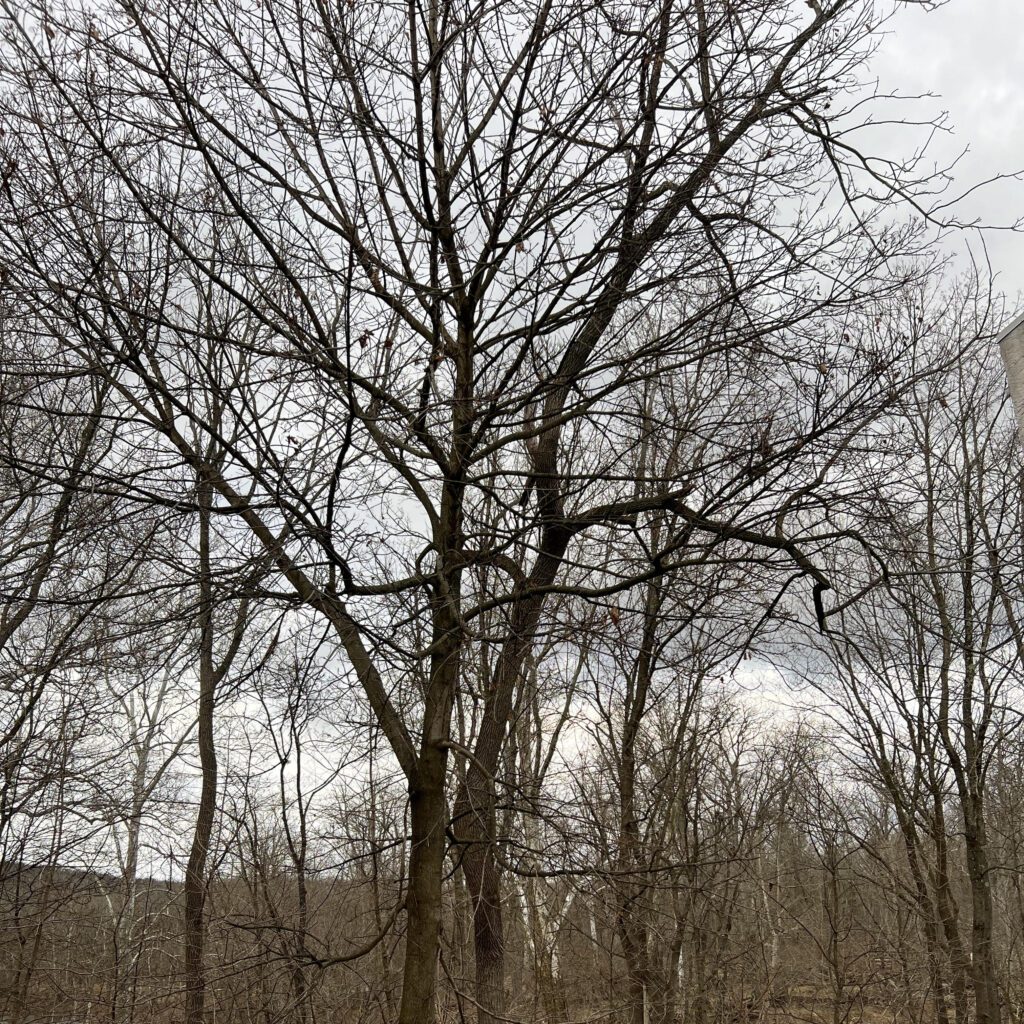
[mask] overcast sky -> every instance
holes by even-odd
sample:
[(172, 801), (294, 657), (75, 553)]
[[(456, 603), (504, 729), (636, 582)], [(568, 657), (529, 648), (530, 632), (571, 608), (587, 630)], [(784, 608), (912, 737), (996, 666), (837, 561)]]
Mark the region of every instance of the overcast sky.
[[(906, 5), (891, 22), (873, 66), (883, 92), (897, 90), (902, 94), (931, 93), (933, 97), (921, 100), (919, 116), (948, 111), (953, 134), (936, 142), (935, 157), (950, 159), (967, 146), (969, 150), (956, 169), (956, 185), (961, 191), (994, 174), (1024, 171), (1024, 0), (951, 0), (932, 12), (915, 5)], [(1024, 216), (1024, 180), (996, 183), (969, 197), (959, 209), (962, 219), (980, 218), (989, 224), (1006, 224)], [(1011, 296), (1011, 305), (1021, 306), (1012, 297), (1024, 290), (1024, 233), (991, 230), (984, 233), (990, 257), (1002, 289)], [(965, 239), (948, 243), (963, 248)]]

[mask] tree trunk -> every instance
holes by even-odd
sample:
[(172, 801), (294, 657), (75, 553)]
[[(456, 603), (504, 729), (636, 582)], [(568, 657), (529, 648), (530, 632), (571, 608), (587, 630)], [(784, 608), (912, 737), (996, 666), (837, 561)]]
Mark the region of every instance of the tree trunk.
[(405, 957), (399, 1024), (431, 1024), (435, 1019), (436, 974), (440, 939), (443, 870), (446, 845), (446, 812), (445, 783), (447, 748), (437, 745), (429, 746), (425, 743), (421, 753), (418, 777), (410, 788), (411, 842), (407, 904), (407, 927)]
[(918, 911), (921, 916), (925, 942), (929, 981), (933, 992), (936, 1024), (949, 1024), (947, 1000), (947, 984), (940, 957), (940, 946), (935, 912), (918, 854), (916, 832), (902, 814), (898, 811), (907, 859), (913, 880)]
[(217, 784), (217, 758), (213, 732), (216, 680), (213, 659), (213, 599), (210, 554), (210, 509), (212, 501), (212, 490), (206, 478), (201, 478), (199, 484), (200, 528), (199, 548), (200, 566), (200, 638), (198, 742), (202, 780), (198, 811), (184, 883), (185, 911), (185, 1024), (203, 1024), (205, 1004), (205, 975), (203, 962), (205, 927), (206, 866), (215, 812)]
[(553, 583), (569, 540), (569, 533), (553, 528), (547, 531), (540, 552), (527, 581), (522, 585), (513, 606), (512, 621), (500, 655), (486, 703), (473, 758), (467, 768), (467, 778), (458, 795), (453, 816), (457, 838), (466, 844), (462, 858), (463, 870), (473, 905), (476, 998), (480, 1024), (488, 1024), (505, 1016), (505, 945), (501, 903), (501, 876), (494, 858), (495, 830), (494, 777), (513, 710), (515, 692), (543, 610), (544, 603), (543, 588)]
[(504, 934), (499, 870), (489, 850), (481, 857), (474, 857), (464, 863), (464, 873), (473, 904), (473, 918), (475, 985), (478, 1024), (499, 1024), (506, 1014), (504, 979)]
[(936, 803), (933, 841), (936, 847), (935, 888), (936, 905), (949, 955), (951, 970), (951, 986), (957, 1024), (966, 1024), (970, 1020), (967, 979), (970, 965), (967, 955), (960, 938), (958, 908), (951, 890), (948, 872), (948, 858), (944, 820), (941, 807)]
[(993, 911), (982, 804), (980, 798), (976, 798), (965, 817), (965, 853), (972, 900), (972, 941), (971, 972), (975, 996), (977, 1024), (1001, 1024), (1000, 996), (993, 955)]

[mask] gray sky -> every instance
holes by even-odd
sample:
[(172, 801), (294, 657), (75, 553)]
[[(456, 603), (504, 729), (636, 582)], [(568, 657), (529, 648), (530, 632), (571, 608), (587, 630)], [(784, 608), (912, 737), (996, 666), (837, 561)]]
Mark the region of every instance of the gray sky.
[[(951, 0), (932, 12), (915, 5), (904, 7), (891, 22), (873, 67), (882, 91), (898, 91), (902, 94), (932, 93), (918, 104), (915, 116), (921, 118), (947, 111), (953, 134), (936, 140), (933, 152), (940, 162), (947, 162), (966, 147), (968, 151), (956, 168), (956, 188), (961, 191), (994, 174), (1024, 171), (1024, 0)], [(988, 224), (1008, 224), (1024, 216), (1024, 180), (997, 182), (967, 198), (958, 209), (962, 219), (980, 218)], [(1024, 289), (1024, 233), (990, 230), (983, 235), (1002, 290), (1012, 297)], [(968, 239), (981, 255), (976, 237), (950, 240), (950, 247), (963, 250)], [(894, 130), (891, 144), (905, 151), (906, 143)]]

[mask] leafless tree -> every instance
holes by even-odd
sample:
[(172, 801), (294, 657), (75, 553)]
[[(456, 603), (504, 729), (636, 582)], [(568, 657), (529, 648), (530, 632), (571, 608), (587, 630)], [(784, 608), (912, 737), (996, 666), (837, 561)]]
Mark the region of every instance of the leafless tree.
[[(749, 571), (754, 634), (788, 602), (802, 602), (816, 626), (860, 595), (823, 571), (833, 545), (862, 546), (841, 482), (885, 414), (948, 356), (923, 322), (904, 329), (906, 289), (931, 269), (922, 218), (945, 179), (861, 152), (856, 129), (871, 121), (857, 83), (882, 13), (866, 0), (701, 0), (683, 5), (456, 3), (405, 6), (120, 0), (94, 5), (5, 2), (4, 62), (0, 71), (0, 259), (3, 305), (28, 375), (74, 383), (98, 402), (66, 417), (103, 434), (103, 457), (80, 467), (17, 454), (10, 465), (74, 494), (97, 494), (139, 515), (192, 515), (199, 522), (200, 740), (205, 780), (187, 881), (189, 1021), (201, 1019), (202, 888), (216, 788), (212, 709), (222, 668), (213, 650), (218, 564), (266, 569), (252, 597), (281, 612), (318, 615), (330, 627), (361, 693), (367, 728), (383, 737), (409, 797), (400, 1022), (434, 1021), (450, 837), (473, 909), (478, 1020), (504, 1018), (506, 963), (497, 797), (516, 712), (528, 705), (529, 671), (549, 633), (566, 632), (553, 598), (572, 592), (583, 605), (660, 610), (662, 581), (724, 561)], [(51, 415), (64, 399), (58, 391), (9, 401)], [(237, 589), (227, 654), (247, 618)], [(648, 707), (634, 688), (627, 720)]]

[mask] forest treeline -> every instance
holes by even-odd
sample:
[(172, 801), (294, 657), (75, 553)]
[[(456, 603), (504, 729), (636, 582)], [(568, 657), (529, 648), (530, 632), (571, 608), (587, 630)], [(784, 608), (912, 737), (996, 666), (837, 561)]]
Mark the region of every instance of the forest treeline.
[[(955, 274), (943, 254), (959, 228), (950, 174), (915, 146), (948, 126), (889, 103), (869, 64), (896, 7), (866, 0), (412, 0), (408, 4), (271, 0), (0, 0), (0, 1018), (7, 1024), (254, 1024), (627, 1021), (631, 1024), (769, 1022), (1003, 1024), (1024, 1015), (1021, 690), (1024, 596), (1020, 446), (993, 338), (1010, 310), (982, 270)], [(876, 155), (897, 119), (906, 156)]]
[[(779, 729), (721, 697), (689, 724), (691, 757), (658, 799), (676, 807), (644, 822), (644, 866), (627, 876), (617, 866), (617, 817), (610, 795), (596, 819), (574, 807), (556, 823), (527, 826), (558, 871), (508, 873), (505, 898), (510, 1013), (520, 1020), (641, 1020), (645, 990), (648, 1020), (848, 1022), (890, 1020), (972, 1019), (974, 1003), (970, 948), (972, 893), (955, 797), (923, 802), (916, 821), (901, 829), (894, 797), (868, 771), (836, 777), (833, 738), (798, 724)], [(220, 869), (209, 883), (210, 1018), (230, 1021), (393, 1020), (400, 991), (401, 929), (385, 929), (402, 891), (401, 829), (369, 834), (367, 853), (347, 866), (338, 864), (354, 815), (339, 808), (322, 812), (304, 864), (298, 865), (274, 792), (227, 801)], [(9, 1020), (172, 1020), (181, 1019), (182, 897), (180, 882), (63, 869), (51, 863), (15, 870), (5, 861), (4, 1011)], [(995, 867), (987, 882), (994, 922), (992, 938), (996, 981), (1008, 1019), (1016, 1019), (1021, 997), (1021, 749), (1009, 743), (991, 775), (989, 855)], [(472, 1019), (472, 903), (453, 865), (445, 900), (440, 1020)], [(627, 924), (641, 937), (642, 953), (623, 943)], [(158, 848), (173, 849), (175, 836), (163, 836)]]

